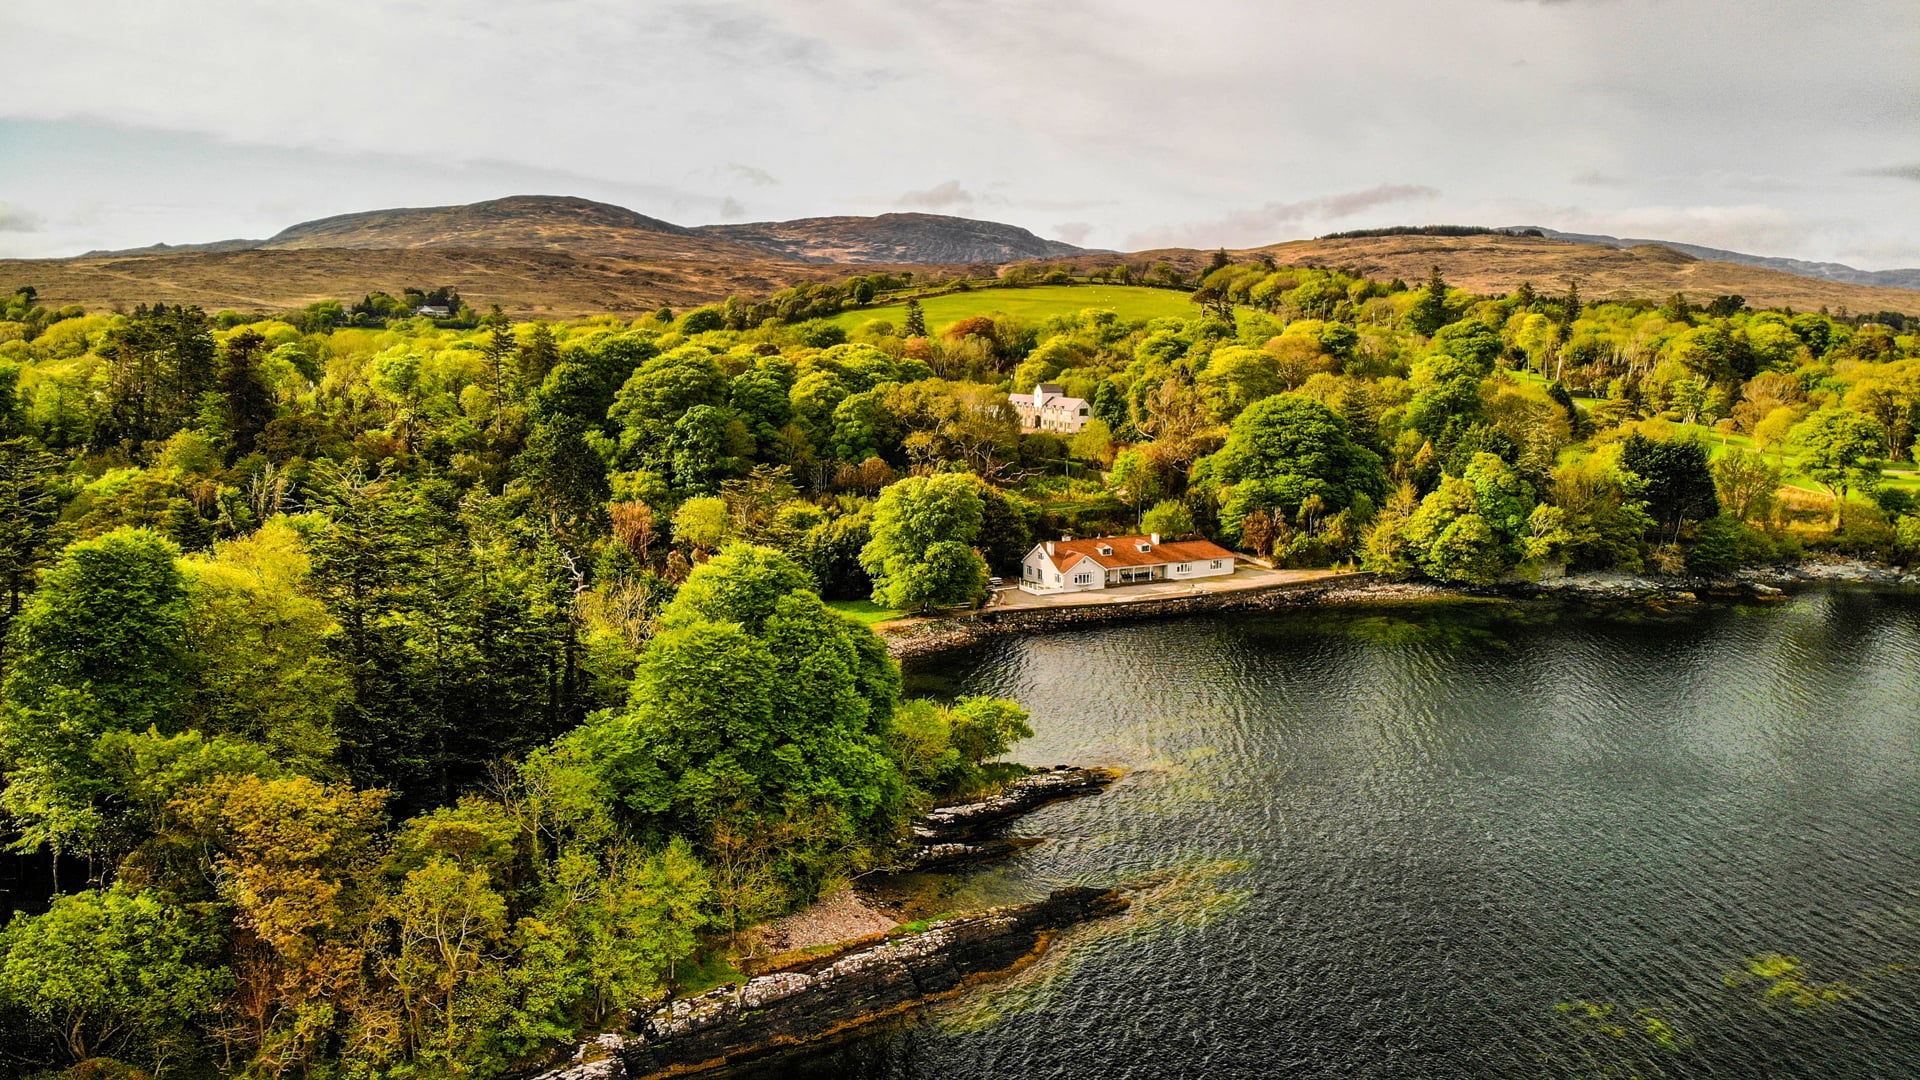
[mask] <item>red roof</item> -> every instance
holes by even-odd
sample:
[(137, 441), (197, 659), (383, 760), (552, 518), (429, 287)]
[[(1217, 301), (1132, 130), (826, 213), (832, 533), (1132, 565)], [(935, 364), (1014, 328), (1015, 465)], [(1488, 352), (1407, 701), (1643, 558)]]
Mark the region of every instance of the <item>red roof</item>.
[[(1083, 557), (1109, 569), (1235, 558), (1232, 552), (1208, 540), (1172, 541), (1153, 544), (1150, 536), (1109, 537), (1053, 542), (1049, 554), (1056, 567), (1070, 567)], [(1112, 554), (1102, 554), (1101, 547), (1109, 548)], [(1143, 545), (1149, 550), (1140, 551)]]

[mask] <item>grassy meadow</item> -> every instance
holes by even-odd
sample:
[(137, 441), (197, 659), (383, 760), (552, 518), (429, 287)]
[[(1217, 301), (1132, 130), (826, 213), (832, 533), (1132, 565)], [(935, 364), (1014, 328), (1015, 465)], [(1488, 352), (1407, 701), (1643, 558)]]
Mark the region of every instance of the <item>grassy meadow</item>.
[[(1198, 314), (1186, 291), (1136, 286), (1100, 285), (1048, 285), (1014, 288), (987, 288), (936, 296), (922, 301), (928, 331), (937, 334), (957, 321), (974, 316), (1003, 314), (1038, 323), (1054, 316), (1073, 316), (1089, 308), (1110, 310), (1126, 321), (1172, 317), (1190, 318)], [(843, 312), (828, 321), (851, 331), (870, 321), (880, 320), (899, 325), (904, 319), (904, 302), (879, 304)]]

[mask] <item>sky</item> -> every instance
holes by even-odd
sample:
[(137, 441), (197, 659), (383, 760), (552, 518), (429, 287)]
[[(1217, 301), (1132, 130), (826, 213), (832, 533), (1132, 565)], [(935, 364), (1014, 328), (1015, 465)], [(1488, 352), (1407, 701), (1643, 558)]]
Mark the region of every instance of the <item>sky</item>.
[(1915, 0), (1377, 0), (1357, 4), (1279, 0), (740, 0), (678, 4), (634, 0), (333, 0), (68, 0), (6, 5), (8, 56), (0, 65), (0, 257), (57, 257), (92, 249), (264, 237), (299, 221), (358, 210), (463, 203), (515, 194), (580, 195), (687, 225), (912, 210), (1005, 221), (1054, 239), (1103, 248), (1251, 246), (1348, 229), (1400, 224), (1540, 225), (1883, 268), (1920, 266), (1920, 17)]

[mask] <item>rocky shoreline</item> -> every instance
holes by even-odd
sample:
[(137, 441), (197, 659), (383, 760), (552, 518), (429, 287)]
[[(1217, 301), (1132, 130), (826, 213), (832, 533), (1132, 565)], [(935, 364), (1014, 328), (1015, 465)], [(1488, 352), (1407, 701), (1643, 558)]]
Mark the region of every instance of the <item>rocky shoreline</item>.
[(666, 1004), (634, 1022), (631, 1034), (604, 1034), (578, 1045), (569, 1064), (539, 1075), (538, 1080), (636, 1080), (715, 1068), (826, 1038), (961, 990), (980, 977), (1009, 970), (1039, 955), (1057, 931), (1124, 911), (1130, 902), (1118, 890), (1079, 887), (1060, 889), (1038, 902), (992, 909), (982, 914), (939, 921), (919, 932), (901, 931), (873, 944), (820, 959), (807, 966), (767, 974)]
[(1364, 572), (1245, 591), (1212, 593), (1155, 600), (995, 611), (991, 608), (880, 630), (893, 656), (904, 661), (982, 644), (997, 637), (1033, 635), (1080, 626), (1242, 611), (1269, 611), (1308, 606), (1375, 604), (1457, 599), (1551, 600), (1594, 603), (1699, 600), (1702, 595), (1766, 598), (1811, 585), (1836, 582), (1894, 586), (1920, 586), (1920, 573), (1853, 560), (1748, 568), (1725, 580), (1706, 580), (1677, 576), (1600, 573), (1562, 575), (1533, 580), (1514, 579), (1481, 588), (1395, 580)]

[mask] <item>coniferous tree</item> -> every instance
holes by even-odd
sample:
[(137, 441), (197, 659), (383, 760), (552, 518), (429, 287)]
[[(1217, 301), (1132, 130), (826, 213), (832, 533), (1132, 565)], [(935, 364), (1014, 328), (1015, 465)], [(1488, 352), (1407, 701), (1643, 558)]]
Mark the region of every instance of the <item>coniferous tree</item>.
[(1429, 281), (1408, 316), (1409, 324), (1414, 331), (1423, 335), (1430, 336), (1452, 321), (1447, 301), (1447, 285), (1439, 267), (1436, 263), (1431, 269)]
[(225, 402), (225, 420), (232, 446), (232, 457), (242, 457), (253, 452), (257, 438), (274, 419), (276, 410), (272, 391), (259, 371), (258, 361), (266, 342), (256, 331), (246, 328), (227, 340), (220, 380), (220, 390)]
[(924, 337), (928, 334), (923, 310), (917, 299), (910, 299), (905, 304), (905, 329), (908, 337)]

